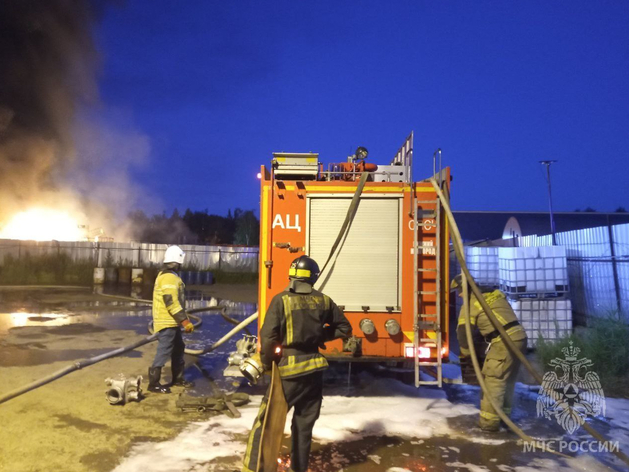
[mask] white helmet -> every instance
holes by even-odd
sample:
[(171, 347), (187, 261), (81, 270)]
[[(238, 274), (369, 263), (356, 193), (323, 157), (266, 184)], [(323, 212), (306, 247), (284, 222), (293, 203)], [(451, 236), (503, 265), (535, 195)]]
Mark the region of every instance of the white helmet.
[(164, 259), (163, 263), (178, 263), (183, 265), (185, 254), (182, 249), (178, 246), (174, 245), (167, 248), (165, 252)]

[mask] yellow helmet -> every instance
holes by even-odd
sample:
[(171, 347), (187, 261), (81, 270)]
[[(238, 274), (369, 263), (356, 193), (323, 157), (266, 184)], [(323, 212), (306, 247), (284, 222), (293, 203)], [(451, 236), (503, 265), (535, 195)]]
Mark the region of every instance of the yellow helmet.
[(450, 291), (455, 291), (453, 290), (461, 291), (462, 289), (462, 282), (463, 284), (462, 278), (462, 274), (457, 274), (452, 280), (450, 286)]
[(301, 280), (312, 285), (314, 285), (319, 277), (320, 271), (319, 267), (315, 260), (307, 256), (303, 255), (293, 261), (289, 269), (289, 278)]

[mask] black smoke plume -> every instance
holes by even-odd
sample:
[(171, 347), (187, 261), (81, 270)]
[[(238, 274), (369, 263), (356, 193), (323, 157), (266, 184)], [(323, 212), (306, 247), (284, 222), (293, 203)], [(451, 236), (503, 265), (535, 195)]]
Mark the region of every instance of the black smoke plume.
[(98, 4), (81, 0), (0, 0), (0, 222), (8, 213), (24, 207), (54, 188), (56, 177), (64, 172), (74, 159), (74, 148), (72, 138), (72, 127), (76, 109), (81, 103), (96, 100), (97, 92), (95, 77), (98, 60), (92, 37), (92, 30), (99, 8)]

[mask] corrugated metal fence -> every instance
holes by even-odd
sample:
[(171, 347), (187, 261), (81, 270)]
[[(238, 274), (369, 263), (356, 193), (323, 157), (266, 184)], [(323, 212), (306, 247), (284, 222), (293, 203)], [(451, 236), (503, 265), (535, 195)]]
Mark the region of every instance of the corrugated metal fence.
[[(571, 295), (575, 316), (598, 316), (613, 312), (619, 312), (629, 323), (629, 224), (622, 224), (558, 233), (556, 234), (557, 244), (566, 247)], [(522, 247), (547, 246), (552, 244), (551, 235), (539, 236), (533, 235), (519, 238), (518, 245)]]
[[(18, 259), (28, 254), (32, 256), (55, 253), (66, 253), (74, 260), (92, 260), (98, 267), (111, 266), (148, 267), (161, 265), (167, 245), (129, 242), (67, 242), (47, 241), (43, 242), (0, 239), (0, 267), (8, 255)], [(259, 248), (255, 247), (229, 246), (207, 245), (180, 245), (186, 254), (186, 266), (191, 266), (199, 270), (222, 270), (228, 272), (248, 272), (253, 273), (258, 271), (258, 264)]]

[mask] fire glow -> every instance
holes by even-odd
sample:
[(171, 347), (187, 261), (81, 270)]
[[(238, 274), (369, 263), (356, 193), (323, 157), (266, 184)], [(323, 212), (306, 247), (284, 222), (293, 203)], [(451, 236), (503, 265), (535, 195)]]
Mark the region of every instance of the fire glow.
[(15, 214), (9, 221), (0, 231), (0, 239), (11, 239), (41, 241), (49, 241), (53, 240), (62, 241), (78, 241), (85, 240), (85, 235), (78, 222), (68, 213), (60, 210), (41, 208), (35, 208)]

